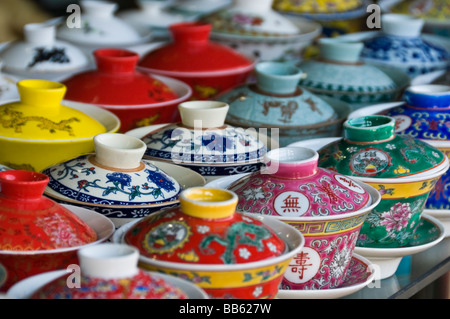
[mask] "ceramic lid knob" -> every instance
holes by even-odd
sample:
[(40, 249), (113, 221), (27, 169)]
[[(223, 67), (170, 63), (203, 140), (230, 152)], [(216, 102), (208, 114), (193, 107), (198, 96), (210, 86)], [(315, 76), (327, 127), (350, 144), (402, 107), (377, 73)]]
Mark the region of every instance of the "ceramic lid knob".
[(344, 124), (344, 133), (345, 139), (354, 142), (378, 142), (388, 140), (393, 138), (395, 134), (395, 121), (392, 117), (377, 115), (371, 116), (365, 116), (351, 119), (347, 120)]
[(266, 165), (261, 172), (263, 174), (270, 174), (277, 177), (291, 179), (305, 178), (306, 177), (313, 176), (317, 171), (319, 155), (315, 150), (302, 147), (282, 147), (284, 148), (275, 149), (268, 152), (265, 157)]
[(395, 36), (412, 37), (416, 37), (420, 35), (424, 24), (424, 20), (419, 18), (404, 14), (385, 14), (381, 16), (382, 31), (386, 34)]
[(236, 194), (228, 190), (208, 188), (196, 187), (192, 187), (180, 193), (180, 207), (182, 212), (192, 217), (211, 219), (220, 219), (232, 216), (235, 212), (238, 199)]
[(109, 17), (113, 16), (118, 7), (118, 5), (119, 4), (108, 1), (85, 0), (81, 0), (80, 3), (82, 9), (84, 14), (94, 15), (100, 17)]
[(111, 49), (99, 49), (95, 50), (93, 54), (95, 59), (98, 70), (109, 73), (134, 73), (140, 56), (136, 53), (131, 51), (119, 49)]
[(17, 83), (17, 87), (21, 102), (25, 105), (31, 106), (42, 109), (43, 112), (58, 112), (61, 106), (61, 102), (66, 92), (66, 86), (62, 83), (44, 80), (26, 79), (28, 80), (22, 80)]
[(179, 22), (181, 23), (176, 23), (169, 26), (169, 29), (172, 35), (173, 41), (177, 43), (184, 44), (194, 43), (197, 44), (204, 43), (208, 43), (212, 27), (210, 24), (199, 22)]
[(265, 92), (280, 94), (289, 94), (295, 92), (300, 81), (304, 75), (300, 69), (290, 64), (281, 62), (262, 62), (255, 65), (256, 77), (256, 84), (259, 89)]
[(320, 53), (323, 59), (332, 61), (336, 61), (350, 63), (354, 63), (359, 61), (361, 53), (365, 45), (361, 42), (353, 42), (343, 41), (338, 39), (332, 38), (323, 38), (319, 40)]
[(143, 156), (146, 150), (146, 145), (142, 140), (128, 135), (117, 133), (105, 133), (94, 136), (94, 140), (95, 152), (96, 152), (95, 159), (98, 164), (111, 168), (126, 169), (135, 169), (139, 167)]
[(129, 245), (119, 244), (105, 243), (82, 248), (78, 252), (78, 256), (82, 275), (94, 278), (111, 279), (128, 278), (138, 274), (138, 269), (137, 265), (138, 263), (139, 253), (137, 249)]
[(191, 128), (218, 128), (224, 126), (225, 120), (229, 107), (227, 103), (215, 101), (189, 101), (180, 104), (178, 107), (183, 126), (184, 125)]
[(25, 41), (31, 43), (42, 45), (48, 45), (52, 44), (55, 40), (56, 34), (56, 29), (54, 25), (47, 25), (43, 23), (32, 23), (30, 24), (26, 24), (23, 29), (24, 37)]
[(0, 172), (0, 196), (2, 196), (19, 200), (37, 200), (41, 198), (49, 181), (49, 177), (46, 175), (38, 172), (17, 170), (8, 170)]

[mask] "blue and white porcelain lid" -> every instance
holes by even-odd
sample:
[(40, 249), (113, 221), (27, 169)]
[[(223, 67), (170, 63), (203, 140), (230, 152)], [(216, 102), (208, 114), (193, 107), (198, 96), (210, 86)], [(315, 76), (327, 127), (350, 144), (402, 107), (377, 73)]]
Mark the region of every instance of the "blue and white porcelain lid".
[(87, 154), (45, 169), (43, 173), (49, 176), (50, 181), (47, 187), (54, 198), (60, 196), (65, 199), (81, 202), (93, 205), (144, 205), (164, 203), (178, 200), (178, 196), (182, 188), (174, 178), (147, 160), (141, 160), (146, 148), (142, 141), (134, 137), (116, 133), (103, 133), (94, 137), (96, 152), (92, 154)]
[(266, 144), (258, 138), (257, 131), (234, 127), (224, 123), (229, 107), (226, 103), (215, 101), (189, 101), (179, 105), (182, 122), (167, 125), (152, 132), (141, 138), (147, 146), (145, 157), (169, 161), (179, 164), (209, 164), (226, 165), (254, 163), (263, 159), (267, 149)]

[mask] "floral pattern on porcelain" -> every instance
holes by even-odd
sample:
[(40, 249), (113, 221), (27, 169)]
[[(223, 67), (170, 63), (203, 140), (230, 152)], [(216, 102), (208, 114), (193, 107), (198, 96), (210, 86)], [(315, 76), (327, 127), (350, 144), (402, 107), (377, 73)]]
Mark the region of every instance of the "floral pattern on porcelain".
[(79, 288), (75, 287), (69, 287), (67, 284), (70, 275), (65, 275), (47, 284), (31, 295), (31, 299), (187, 299), (187, 295), (178, 288), (170, 286), (161, 278), (155, 278), (140, 269), (137, 274), (129, 278), (111, 279), (96, 278), (87, 276), (81, 276)]
[(439, 21), (442, 22), (447, 21), (450, 17), (450, 8), (446, 0), (423, 0), (419, 1), (402, 1), (395, 4), (390, 10), (395, 13), (400, 13), (407, 14), (422, 18), (426, 21), (433, 22)]
[(340, 287), (348, 287), (362, 283), (367, 282), (367, 279), (373, 274), (373, 270), (366, 264), (363, 261), (356, 258), (352, 258), (343, 283)]
[(401, 92), (410, 82), (409, 76), (405, 73), (399, 70), (386, 68), (386, 67), (363, 64), (356, 65), (340, 65), (332, 62), (307, 60), (298, 65), (308, 76), (301, 83), (302, 86), (319, 95), (323, 95), (344, 101), (358, 107), (372, 103), (380, 103), (393, 101), (398, 98)]
[(49, 188), (70, 199), (91, 204), (110, 205), (140, 205), (167, 202), (176, 200), (181, 188), (177, 181), (155, 166), (147, 161), (142, 161), (142, 165), (136, 170), (129, 172), (123, 172), (106, 169), (96, 164), (94, 155), (83, 155), (74, 159), (44, 170), (44, 173), (50, 177)]
[(0, 262), (0, 289), (6, 281), (7, 277), (7, 273), (5, 268)]
[(367, 191), (356, 182), (345, 176), (334, 172), (330, 170), (320, 169), (317, 173), (309, 178), (289, 180), (259, 173), (254, 173), (246, 177), (228, 187), (239, 195), (238, 210), (253, 213), (276, 216), (291, 217), (309, 216), (314, 217), (332, 216), (355, 211), (369, 204), (370, 202), (370, 196)]
[[(158, 159), (167, 160), (178, 161), (184, 164), (209, 163), (223, 164), (225, 163), (234, 164), (254, 162), (263, 157), (267, 150), (264, 144), (260, 141), (248, 134), (243, 129), (230, 126), (202, 130), (194, 128), (195, 129), (185, 127), (181, 124), (171, 124), (158, 131), (146, 135), (142, 139), (147, 145), (145, 156)], [(206, 170), (203, 166), (201, 169)]]
[(0, 164), (0, 172), (3, 171), (7, 170), (11, 170), (12, 169), (7, 166)]
[(360, 0), (349, 0), (341, 1), (343, 0), (333, 1), (329, 0), (321, 1), (310, 0), (306, 1), (280, 0), (275, 0), (273, 5), (276, 10), (288, 12), (305, 13), (326, 13), (343, 12), (353, 10), (359, 7), (364, 3)]
[(375, 37), (364, 41), (365, 46), (362, 52), (362, 59), (367, 62), (383, 64), (396, 67), (401, 69), (413, 78), (417, 76), (435, 71), (446, 69), (450, 61), (450, 53), (444, 48), (428, 42), (419, 37), (405, 37), (385, 35), (379, 35)]
[(363, 247), (379, 247), (380, 244), (384, 247), (400, 247), (408, 245), (414, 237), (415, 232), (419, 224), (420, 217), (422, 213), (425, 202), (430, 192), (417, 196), (415, 196), (411, 199), (385, 199), (368, 215), (362, 228), (358, 240), (357, 245)]

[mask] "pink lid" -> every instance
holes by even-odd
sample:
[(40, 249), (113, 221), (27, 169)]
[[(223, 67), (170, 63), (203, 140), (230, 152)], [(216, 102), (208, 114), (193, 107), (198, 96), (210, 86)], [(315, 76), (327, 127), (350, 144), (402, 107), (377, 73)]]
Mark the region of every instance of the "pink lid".
[(371, 203), (370, 195), (360, 182), (338, 173), (317, 166), (318, 158), (317, 152), (309, 148), (297, 147), (284, 147), (268, 152), (266, 158), (266, 167), (262, 170), (246, 176), (228, 187), (240, 197), (237, 207), (238, 211), (286, 217), (304, 217), (329, 216), (352, 213), (364, 208)]

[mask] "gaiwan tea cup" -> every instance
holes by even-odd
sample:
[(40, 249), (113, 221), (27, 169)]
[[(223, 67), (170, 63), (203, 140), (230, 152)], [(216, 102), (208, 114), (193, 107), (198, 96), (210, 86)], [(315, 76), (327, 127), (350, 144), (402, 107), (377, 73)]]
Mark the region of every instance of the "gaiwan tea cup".
[(373, 210), (366, 219), (360, 233), (357, 245), (361, 247), (382, 248), (402, 247), (410, 242), (419, 223), (425, 204), (430, 193), (439, 179), (448, 169), (449, 165), (447, 157), (438, 149), (425, 142), (406, 135), (399, 135), (395, 133), (395, 121), (392, 117), (377, 115), (353, 118), (348, 120), (344, 123), (344, 139), (333, 142), (319, 149), (319, 167), (329, 168), (375, 187), (381, 195), (381, 201)]
[(267, 165), (263, 170), (243, 177), (228, 187), (239, 195), (238, 211), (271, 216), (294, 227), (305, 236), (305, 244), (301, 251), (295, 255), (289, 264), (281, 284), (281, 288), (302, 290), (338, 288), (342, 284), (349, 266), (360, 230), (366, 217), (380, 201), (380, 194), (371, 186), (336, 172), (318, 167), (318, 153), (312, 149), (300, 147), (286, 147), (270, 151), (266, 157)]

